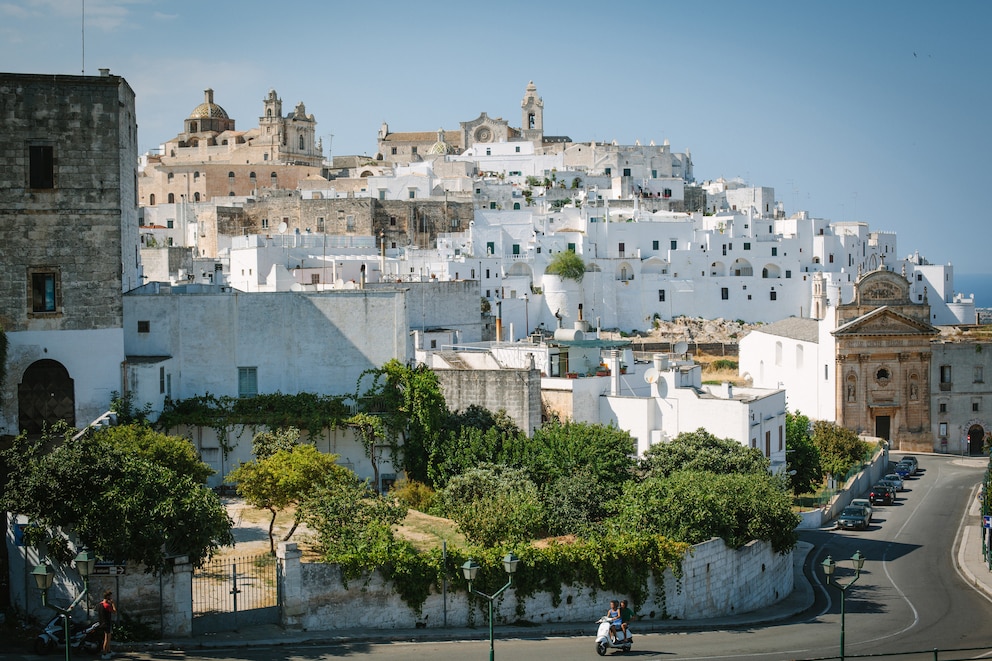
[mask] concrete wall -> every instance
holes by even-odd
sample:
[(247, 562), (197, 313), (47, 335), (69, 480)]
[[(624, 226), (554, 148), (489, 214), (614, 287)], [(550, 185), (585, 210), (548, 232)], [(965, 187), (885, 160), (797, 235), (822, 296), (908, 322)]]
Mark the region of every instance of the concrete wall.
[(541, 379), (539, 370), (482, 370), (468, 369), (464, 370), (440, 369), (435, 371), (448, 407), (452, 411), (461, 411), (474, 404), (493, 412), (503, 409), (528, 436), (541, 425)]

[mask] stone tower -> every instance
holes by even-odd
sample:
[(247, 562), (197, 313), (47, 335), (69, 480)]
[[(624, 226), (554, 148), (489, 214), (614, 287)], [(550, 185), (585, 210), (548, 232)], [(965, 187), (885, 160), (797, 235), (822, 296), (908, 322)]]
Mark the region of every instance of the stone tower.
[(521, 132), (525, 139), (533, 142), (538, 149), (542, 144), (544, 132), (543, 125), (543, 100), (538, 94), (534, 83), (530, 80), (521, 103), (522, 115)]

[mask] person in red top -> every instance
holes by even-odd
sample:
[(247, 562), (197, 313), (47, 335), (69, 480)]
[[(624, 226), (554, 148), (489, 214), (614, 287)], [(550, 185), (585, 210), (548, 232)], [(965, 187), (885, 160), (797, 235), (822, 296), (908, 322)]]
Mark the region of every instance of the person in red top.
[(103, 598), (98, 607), (99, 620), (104, 636), (101, 659), (110, 659), (112, 655), (110, 649), (111, 639), (113, 624), (113, 617), (116, 612), (116, 607), (112, 598), (112, 591), (109, 590), (104, 593)]

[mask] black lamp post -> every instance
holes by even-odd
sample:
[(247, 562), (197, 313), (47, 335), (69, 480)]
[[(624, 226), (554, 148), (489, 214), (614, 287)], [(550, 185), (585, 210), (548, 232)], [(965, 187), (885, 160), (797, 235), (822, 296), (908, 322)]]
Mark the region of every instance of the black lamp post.
[(516, 570), (519, 559), (512, 553), (508, 553), (503, 559), (503, 566), (508, 576), (508, 580), (506, 584), (492, 595), (487, 594), (473, 589), (472, 584), (478, 573), (480, 566), (471, 558), (462, 565), (463, 574), (468, 583), (468, 591), (484, 598), (489, 602), (489, 637), (490, 641), (489, 660), (494, 661), (494, 654), (493, 605), (496, 598), (512, 585), (512, 577)]
[(42, 604), (58, 613), (62, 616), (64, 631), (65, 655), (66, 661), (70, 660), (70, 615), (72, 611), (88, 593), (88, 577), (92, 573), (96, 560), (95, 556), (89, 551), (84, 549), (78, 553), (74, 560), (77, 570), (82, 578), (84, 587), (82, 591), (70, 605), (64, 609), (47, 602), (47, 592), (53, 584), (55, 575), (54, 570), (48, 563), (38, 565), (30, 572), (35, 579), (37, 587), (41, 592)]
[(845, 657), (844, 645), (845, 639), (845, 598), (847, 589), (857, 581), (866, 559), (864, 555), (858, 550), (850, 559), (855, 569), (855, 574), (851, 580), (846, 584), (842, 584), (838, 582), (831, 582), (836, 566), (836, 564), (829, 555), (823, 562), (822, 566), (826, 579), (826, 583), (840, 591), (840, 611), (841, 621), (840, 644), (840, 660), (844, 661)]

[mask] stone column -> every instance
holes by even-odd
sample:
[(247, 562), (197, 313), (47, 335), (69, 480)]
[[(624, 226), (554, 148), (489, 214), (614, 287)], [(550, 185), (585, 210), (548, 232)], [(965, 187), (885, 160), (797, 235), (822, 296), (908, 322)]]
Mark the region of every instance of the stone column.
[(303, 597), (302, 584), (301, 552), (296, 543), (288, 542), (282, 542), (278, 545), (276, 554), (279, 561), (279, 592), (282, 598), (281, 609), (281, 623), (284, 628), (302, 628), (303, 617), (305, 613), (305, 601)]
[(162, 599), (163, 603), (162, 638), (175, 637), (188, 637), (192, 635), (192, 583), (193, 567), (187, 556), (178, 556), (174, 560), (171, 578), (167, 573), (163, 577)]

